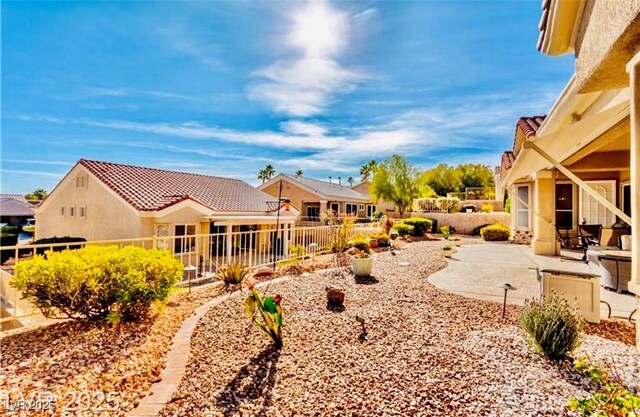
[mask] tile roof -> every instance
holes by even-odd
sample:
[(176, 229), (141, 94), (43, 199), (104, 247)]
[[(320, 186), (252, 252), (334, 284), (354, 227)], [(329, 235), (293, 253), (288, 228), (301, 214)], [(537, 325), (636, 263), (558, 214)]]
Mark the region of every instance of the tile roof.
[(135, 208), (141, 211), (153, 211), (160, 210), (185, 200), (191, 199), (209, 208), (215, 212), (271, 212), (277, 210), (277, 205), (272, 196), (262, 192), (242, 180), (173, 171), (82, 159), (77, 163), (84, 167), (101, 181)]
[(546, 118), (546, 114), (541, 116), (520, 117), (517, 122), (517, 126), (522, 130), (526, 138), (528, 138), (533, 135), (535, 135), (538, 130)]
[(506, 151), (502, 153), (501, 164), (501, 173), (505, 173), (512, 167), (515, 162), (516, 158), (513, 152), (511, 151)]
[(11, 198), (0, 198), (0, 215), (5, 216), (34, 216), (33, 206), (25, 200), (23, 201), (17, 199)]
[(370, 201), (370, 196), (362, 194), (354, 190), (349, 186), (331, 182), (295, 176), (287, 174), (280, 174), (282, 175), (290, 180), (301, 184), (324, 196), (345, 199), (351, 199), (355, 200)]
[(0, 199), (12, 199), (26, 203), (28, 202), (24, 196), (20, 194), (6, 194), (0, 193)]
[(548, 19), (549, 12), (550, 10), (551, 0), (542, 0), (542, 6), (541, 4), (542, 11), (541, 18), (539, 22), (538, 28), (540, 33), (539, 34), (537, 42), (537, 49), (542, 52), (542, 48), (545, 36)]

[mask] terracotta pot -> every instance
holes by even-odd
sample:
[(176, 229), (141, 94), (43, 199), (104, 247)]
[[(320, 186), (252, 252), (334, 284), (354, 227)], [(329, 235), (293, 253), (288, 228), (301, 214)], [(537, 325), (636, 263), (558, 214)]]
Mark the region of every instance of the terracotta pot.
[(376, 239), (370, 239), (369, 242), (370, 248), (376, 248), (380, 245), (378, 245), (378, 240)]

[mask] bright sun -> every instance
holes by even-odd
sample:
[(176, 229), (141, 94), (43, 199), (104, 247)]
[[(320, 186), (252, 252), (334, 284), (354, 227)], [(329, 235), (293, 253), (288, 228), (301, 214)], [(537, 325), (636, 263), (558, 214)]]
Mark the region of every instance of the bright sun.
[(294, 26), (290, 36), (290, 41), (292, 45), (302, 48), (305, 52), (307, 56), (320, 57), (331, 55), (339, 51), (345, 41), (347, 21), (345, 14), (330, 9), (326, 3), (322, 1), (317, 1), (310, 4), (293, 15)]

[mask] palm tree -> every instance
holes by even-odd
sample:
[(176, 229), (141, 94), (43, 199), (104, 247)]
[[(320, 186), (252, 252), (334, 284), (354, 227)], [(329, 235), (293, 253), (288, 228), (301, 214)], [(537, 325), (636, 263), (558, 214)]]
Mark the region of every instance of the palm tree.
[(303, 170), (299, 169), (295, 171), (295, 175), (298, 179), (299, 178), (303, 176)]
[(347, 182), (348, 182), (350, 186), (354, 186), (353, 185), (355, 181), (354, 178), (350, 176), (347, 180)]
[(261, 169), (263, 170), (260, 170), (258, 175), (258, 179), (262, 181), (263, 185), (265, 182), (265, 181), (269, 179), (266, 173), (265, 169)]
[(275, 170), (273, 166), (274, 165), (269, 164), (264, 168), (264, 172), (268, 181), (269, 180), (273, 177), (274, 173), (275, 175)]
[(374, 173), (377, 167), (377, 162), (374, 160), (370, 160), (370, 161), (361, 166), (360, 173), (362, 180), (362, 182), (368, 181), (369, 177)]

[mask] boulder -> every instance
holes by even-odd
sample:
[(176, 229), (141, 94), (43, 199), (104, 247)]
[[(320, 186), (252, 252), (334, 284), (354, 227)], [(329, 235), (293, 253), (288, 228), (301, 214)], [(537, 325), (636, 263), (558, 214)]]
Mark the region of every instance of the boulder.
[(254, 272), (253, 276), (256, 277), (270, 277), (274, 275), (274, 271), (271, 269), (267, 267), (262, 267), (260, 268)]
[(345, 297), (345, 294), (343, 289), (336, 287), (326, 287), (326, 291), (327, 301), (328, 304), (334, 306), (343, 306)]

